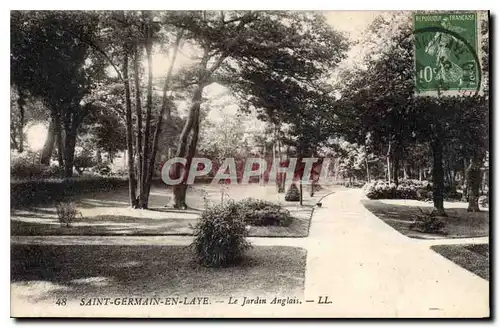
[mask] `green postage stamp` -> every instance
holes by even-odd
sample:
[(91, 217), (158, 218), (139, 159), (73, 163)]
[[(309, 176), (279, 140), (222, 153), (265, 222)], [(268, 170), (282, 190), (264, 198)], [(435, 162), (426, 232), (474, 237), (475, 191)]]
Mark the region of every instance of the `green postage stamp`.
[(415, 80), (417, 92), (448, 91), (478, 91), (480, 86), (480, 66), (478, 58), (478, 40), (477, 15), (474, 11), (465, 13), (414, 13), (415, 57), (416, 73)]

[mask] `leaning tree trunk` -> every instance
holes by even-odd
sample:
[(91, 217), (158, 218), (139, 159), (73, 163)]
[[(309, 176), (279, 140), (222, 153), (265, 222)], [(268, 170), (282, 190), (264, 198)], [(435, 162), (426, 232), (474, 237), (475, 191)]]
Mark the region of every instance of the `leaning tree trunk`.
[[(145, 184), (146, 192), (149, 197), (153, 175), (154, 173), (156, 158), (160, 136), (162, 131), (163, 118), (166, 114), (167, 119), (170, 119), (171, 113), (171, 109), (167, 95), (173, 71), (174, 66), (179, 48), (180, 42), (183, 36), (183, 31), (181, 30), (177, 35), (176, 41), (173, 52), (172, 58), (166, 77), (164, 84), (163, 90), (162, 101), (162, 105), (160, 110), (157, 116), (156, 125), (153, 137), (152, 149), (150, 158), (149, 163), (147, 175), (147, 180)], [(168, 158), (169, 160), (171, 156), (169, 147)]]
[[(173, 186), (173, 208), (187, 208), (186, 199), (186, 194), (187, 188), (186, 181), (189, 173), (190, 163), (192, 158), (189, 158), (187, 150), (188, 150), (188, 138), (191, 130), (195, 131), (196, 124), (199, 120), (199, 116), (202, 99), (202, 94), (204, 86), (203, 84), (199, 84), (193, 95), (192, 104), (190, 108), (189, 114), (180, 136), (177, 150), (176, 157), (186, 158), (187, 162), (183, 170), (181, 165), (175, 165), (173, 172), (174, 179), (182, 178), (181, 183)], [(192, 145), (189, 150), (194, 150)], [(191, 138), (191, 144), (193, 143), (193, 138)]]
[(43, 147), (41, 156), (40, 161), (41, 164), (48, 165), (50, 164), (50, 160), (53, 152), (55, 140), (55, 119), (56, 118), (52, 117), (49, 125), (48, 130), (47, 138), (45, 142)]
[(480, 157), (476, 155), (472, 159), (468, 168), (467, 173), (467, 178), (468, 200), (469, 204), (467, 210), (469, 212), (478, 212), (480, 211), (478, 202), (480, 193), (481, 179), (481, 171), (482, 161)]
[(444, 209), (444, 198), (443, 194), (444, 188), (444, 181), (443, 158), (443, 147), (442, 140), (438, 137), (436, 137), (431, 144), (433, 155), (433, 168), (432, 172), (433, 184), (433, 201), (434, 205), (433, 214), (440, 216), (447, 216)]
[[(212, 64), (210, 68), (207, 68), (209, 60), (213, 58), (210, 54), (210, 49), (205, 47), (203, 56), (198, 69), (198, 84), (194, 92), (191, 106), (188, 117), (182, 131), (179, 139), (179, 143), (176, 156), (179, 157), (186, 157), (187, 161), (187, 164), (184, 170), (184, 175), (182, 183), (174, 186), (173, 189), (174, 196), (173, 205), (178, 208), (179, 206), (186, 208), (187, 206), (185, 201), (187, 188), (185, 184), (190, 165), (190, 161), (195, 152), (199, 131), (199, 117), (202, 100), (202, 93), (206, 85), (210, 83), (209, 81), (214, 71), (218, 69), (226, 57), (225, 55), (220, 54), (218, 59)], [(193, 135), (190, 143), (195, 146), (190, 148), (192, 154), (187, 154), (187, 142), (189, 134), (192, 129)], [(177, 164), (174, 173), (176, 177), (179, 177), (181, 172), (181, 167)]]
[(186, 165), (183, 174), (183, 178), (181, 183), (174, 186), (173, 190), (174, 194), (174, 207), (176, 208), (187, 209), (186, 196), (188, 187), (186, 183), (189, 173), (193, 158), (195, 154), (198, 141), (199, 131), (199, 107), (196, 112), (192, 130), (190, 141), (186, 153)]
[(125, 49), (123, 57), (123, 80), (125, 92), (126, 112), (126, 132), (127, 154), (128, 169), (129, 181), (129, 195), (130, 203), (132, 207), (137, 207), (136, 190), (136, 182), (134, 166), (133, 136), (132, 115), (132, 110), (129, 80), (128, 72), (129, 58), (128, 53), (128, 49), (125, 45)]

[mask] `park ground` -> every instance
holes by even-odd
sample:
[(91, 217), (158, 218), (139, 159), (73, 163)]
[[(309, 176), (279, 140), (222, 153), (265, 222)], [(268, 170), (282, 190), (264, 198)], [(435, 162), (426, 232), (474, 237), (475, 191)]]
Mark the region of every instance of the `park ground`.
[[(462, 223), (450, 224), (449, 236), (412, 236), (404, 229), (415, 206), (425, 207), (431, 204), (409, 201), (380, 201), (370, 204), (360, 189), (336, 188), (318, 193), (317, 198), (306, 200), (306, 207), (312, 211), (307, 236), (290, 238), (285, 234), (263, 237), (252, 236), (248, 238), (253, 245), (246, 260), (238, 266), (222, 269), (208, 269), (197, 266), (190, 258), (192, 236), (178, 231), (177, 235), (120, 233), (60, 235), (45, 233), (22, 235), (19, 230), (11, 236), (12, 277), (11, 288), (13, 315), (43, 315), (148, 316), (195, 316), (240, 317), (244, 316), (384, 317), (489, 317), (489, 290), (488, 211), (467, 216), (462, 203), (446, 203), (444, 208), (449, 208), (453, 222), (478, 221), (475, 229), (461, 229)], [(208, 296), (215, 303), (209, 307), (88, 307), (78, 305), (83, 297), (108, 296)], [(84, 217), (93, 211), (101, 212), (107, 208), (111, 216), (120, 217), (127, 211), (119, 192), (113, 192), (114, 197), (106, 198), (88, 195), (78, 200), (80, 205), (91, 203), (95, 206), (83, 207)], [(300, 305), (274, 306), (251, 305), (229, 307), (227, 297), (259, 297), (271, 300), (275, 295), (312, 301)], [(50, 210), (48, 205), (44, 208), (19, 210), (12, 213), (12, 221), (26, 222), (39, 215), (41, 220), (53, 220), (48, 212), (46, 217), (33, 213), (43, 213), (40, 209)], [(163, 192), (153, 189), (153, 205), (164, 206)], [(266, 194), (265, 187), (259, 192), (247, 190), (250, 195), (270, 199), (272, 191)], [(327, 296), (332, 303), (320, 305), (316, 302), (320, 296)], [(199, 214), (188, 198), (192, 220)], [(232, 190), (233, 198), (248, 197), (246, 193)], [(54, 303), (61, 298), (67, 298), (67, 305), (59, 306)], [(396, 212), (402, 222), (391, 224)], [(312, 205), (320, 199), (323, 206), (312, 209)], [(115, 222), (103, 220), (102, 225), (112, 227)], [(158, 219), (167, 213), (157, 211)], [(30, 304), (30, 312), (25, 311), (25, 304)], [(156, 211), (133, 211), (148, 214)], [(197, 198), (194, 189), (191, 197)]]

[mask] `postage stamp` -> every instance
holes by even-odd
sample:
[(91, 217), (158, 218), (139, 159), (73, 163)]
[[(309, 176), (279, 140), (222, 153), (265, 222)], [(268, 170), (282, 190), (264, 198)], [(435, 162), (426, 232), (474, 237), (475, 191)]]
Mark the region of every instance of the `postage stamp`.
[(434, 91), (468, 90), (473, 91), (479, 89), (480, 83), (480, 68), (477, 56), (478, 43), (477, 28), (477, 13), (437, 13), (421, 14), (414, 14), (416, 86), (417, 92)]

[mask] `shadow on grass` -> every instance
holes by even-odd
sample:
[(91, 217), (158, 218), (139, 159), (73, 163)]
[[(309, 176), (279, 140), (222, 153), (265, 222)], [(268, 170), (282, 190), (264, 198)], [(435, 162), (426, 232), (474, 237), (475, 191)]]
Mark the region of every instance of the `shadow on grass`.
[(42, 219), (35, 221), (28, 221), (11, 220), (11, 235), (16, 236), (38, 236), (75, 235), (103, 236), (112, 235), (146, 235), (150, 236), (159, 235), (192, 235), (192, 226), (196, 225), (197, 219), (176, 218), (160, 219), (153, 219), (141, 217), (134, 217), (103, 215), (104, 216), (86, 217), (75, 222), (68, 226), (60, 225), (56, 220)]
[[(100, 215), (89, 217), (78, 218), (69, 226), (62, 225), (53, 217), (37, 217), (32, 214), (23, 214), (19, 213), (15, 216), (25, 219), (30, 219), (26, 221), (17, 219), (11, 219), (11, 236), (46, 236), (71, 235), (80, 236), (84, 235), (93, 236), (110, 236), (117, 235), (132, 236), (193, 235), (198, 219), (190, 218), (157, 218), (122, 216), (123, 215)], [(251, 226), (249, 232), (250, 237), (308, 237), (312, 209), (303, 209), (305, 210), (292, 212), (294, 218), (291, 224), (287, 227), (281, 226)], [(192, 214), (199, 214), (199, 212), (189, 212)], [(178, 212), (181, 214), (186, 212)]]
[[(152, 189), (150, 199), (150, 208), (146, 210), (132, 210), (128, 203), (128, 188), (122, 188), (109, 192), (91, 192), (67, 199), (75, 201), (78, 209), (82, 211), (83, 219), (77, 219), (70, 227), (61, 227), (57, 219), (55, 207), (55, 202), (50, 202), (38, 207), (15, 209), (11, 210), (11, 235), (140, 235), (191, 235), (195, 224), (205, 204), (203, 199), (204, 195), (213, 194), (211, 200), (214, 204), (220, 197), (220, 186), (199, 185), (188, 188), (187, 196), (188, 210), (181, 210), (165, 207), (170, 202), (171, 194), (167, 188), (156, 187)], [(279, 203), (291, 212), (294, 219), (291, 225), (287, 227), (272, 226), (260, 227), (251, 227), (249, 237), (308, 237), (310, 222), (315, 202), (331, 191), (325, 188), (312, 197), (307, 196), (303, 206), (293, 203), (284, 201), (284, 194), (277, 194), (274, 186), (244, 185), (230, 187), (229, 192), (234, 200), (240, 200), (251, 196), (262, 199), (266, 199)], [(209, 191), (203, 194), (202, 190)]]
[(489, 264), (489, 245), (485, 244), (474, 245), (470, 244), (468, 245), (442, 245), (432, 246), (431, 249), (449, 260), (484, 279), (489, 280), (489, 273), (490, 269)]
[(306, 251), (301, 248), (278, 246), (267, 247), (260, 246), (250, 249), (244, 261), (238, 266), (217, 269), (203, 267), (194, 262), (191, 248), (184, 246), (169, 246), (137, 245), (131, 246), (89, 245), (11, 245), (11, 282), (13, 295), (26, 298), (28, 302), (34, 302), (52, 300), (61, 297), (76, 300), (86, 297), (195, 296), (212, 296), (257, 295), (270, 294), (288, 296), (303, 293), (306, 259)]
[(417, 215), (421, 215), (420, 209), (429, 214), (432, 209), (432, 204), (422, 203), (422, 206), (414, 206), (389, 204), (376, 200), (367, 200), (365, 199), (360, 202), (372, 213), (396, 230), (408, 237), (414, 238), (427, 239), (459, 238), (478, 237), (489, 236), (489, 212), (485, 211), (477, 213), (467, 212), (465, 208), (453, 208), (445, 209), (448, 217), (444, 218), (446, 235), (423, 233), (409, 229), (410, 224), (414, 221)]

